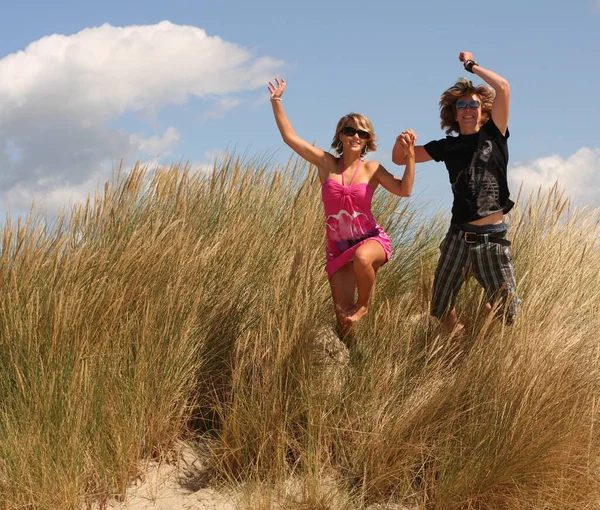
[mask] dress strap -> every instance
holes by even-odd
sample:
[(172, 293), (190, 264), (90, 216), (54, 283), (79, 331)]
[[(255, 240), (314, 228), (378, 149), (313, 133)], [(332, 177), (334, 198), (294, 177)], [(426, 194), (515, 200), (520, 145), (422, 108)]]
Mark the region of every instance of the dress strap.
[[(358, 170), (363, 160), (359, 159), (356, 167), (349, 184), (347, 185), (351, 186)], [(342, 181), (342, 185), (346, 186), (345, 185), (344, 180), (344, 171), (342, 165), (343, 157), (340, 157), (340, 168)]]

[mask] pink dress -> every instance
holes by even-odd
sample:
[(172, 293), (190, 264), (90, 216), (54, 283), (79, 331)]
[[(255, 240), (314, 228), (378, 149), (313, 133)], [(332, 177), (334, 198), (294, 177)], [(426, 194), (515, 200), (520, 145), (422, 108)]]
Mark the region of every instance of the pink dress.
[(362, 162), (360, 160), (349, 184), (345, 185), (342, 171), (342, 184), (330, 178), (324, 181), (322, 185), (322, 197), (326, 219), (326, 254), (327, 262), (325, 269), (329, 279), (337, 271), (351, 260), (359, 246), (370, 240), (378, 241), (385, 251), (387, 263), (391, 256), (391, 239), (377, 223), (371, 209), (374, 188), (368, 183), (351, 184)]

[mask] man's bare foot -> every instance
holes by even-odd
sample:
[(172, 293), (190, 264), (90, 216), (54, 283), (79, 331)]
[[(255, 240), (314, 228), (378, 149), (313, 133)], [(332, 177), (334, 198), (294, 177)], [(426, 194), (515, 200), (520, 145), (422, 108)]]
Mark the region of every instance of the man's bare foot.
[(440, 321), (442, 326), (447, 333), (449, 333), (451, 338), (458, 338), (462, 337), (465, 333), (465, 327), (463, 323), (459, 322), (456, 314), (455, 310), (453, 310), (448, 314)]
[(440, 323), (444, 330), (448, 333), (450, 333), (456, 330), (460, 330), (464, 329), (464, 325), (460, 322), (454, 318), (453, 320), (451, 319), (441, 320)]
[(450, 331), (450, 338), (453, 339), (457, 339), (462, 338), (466, 333), (465, 325), (459, 322), (457, 322), (454, 326)]
[(369, 308), (365, 306), (361, 306), (351, 315), (348, 316), (347, 319), (351, 326), (352, 325), (353, 325), (359, 321), (363, 316), (367, 314)]

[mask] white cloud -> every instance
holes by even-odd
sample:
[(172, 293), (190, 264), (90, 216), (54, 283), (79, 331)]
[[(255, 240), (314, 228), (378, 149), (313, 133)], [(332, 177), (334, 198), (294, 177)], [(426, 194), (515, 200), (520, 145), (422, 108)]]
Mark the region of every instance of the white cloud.
[(59, 210), (65, 210), (74, 204), (84, 202), (88, 196), (92, 193), (103, 183), (105, 175), (110, 175), (108, 170), (102, 173), (102, 179), (99, 175), (91, 176), (86, 180), (75, 185), (68, 181), (62, 182), (58, 180), (55, 181), (49, 180), (36, 186), (32, 186), (28, 183), (17, 183), (10, 190), (10, 208), (17, 211), (22, 210), (28, 210), (32, 203), (37, 204), (37, 211), (54, 213)]
[(132, 146), (136, 148), (138, 152), (146, 155), (161, 154), (168, 154), (170, 150), (180, 139), (180, 135), (176, 129), (170, 126), (161, 137), (160, 135), (155, 135), (149, 138), (145, 138), (138, 134), (134, 134), (130, 135), (130, 142)]
[(217, 105), (214, 109), (204, 113), (203, 118), (206, 120), (214, 119), (223, 117), (226, 112), (240, 105), (242, 102), (241, 100), (234, 98), (227, 97), (219, 100)]
[[(192, 161), (179, 160), (175, 162), (180, 168), (187, 167), (191, 174), (210, 174), (230, 157), (231, 153), (223, 149), (213, 149), (204, 152), (203, 159)], [(157, 157), (148, 160), (140, 161), (140, 165), (145, 167), (149, 170), (151, 175), (154, 170), (164, 168), (169, 168), (174, 162), (169, 163)]]
[(565, 190), (567, 195), (571, 197), (574, 203), (578, 205), (590, 205), (594, 207), (600, 206), (600, 148), (595, 149), (584, 147), (565, 159), (557, 155), (538, 159), (528, 164), (518, 163), (509, 167), (509, 176), (511, 183), (511, 188), (516, 189), (523, 184), (523, 192), (536, 191), (541, 187), (545, 191), (557, 182), (559, 188)]
[(228, 151), (221, 149), (215, 149), (204, 152), (204, 161), (194, 161), (189, 163), (191, 172), (194, 173), (203, 173), (208, 174), (212, 173), (214, 169), (227, 159), (230, 154)]
[(217, 103), (208, 118), (219, 116), (242, 103), (231, 95), (261, 87), (282, 67), (282, 62), (267, 56), (257, 57), (249, 50), (215, 36), (209, 36), (200, 28), (176, 25), (166, 21), (155, 25), (118, 27), (107, 25), (86, 29), (74, 35), (51, 35), (34, 42), (22, 51), (0, 59), (0, 193), (11, 206), (27, 207), (31, 198), (54, 197), (57, 203), (72, 190), (74, 199), (94, 188), (96, 182), (108, 177), (121, 159), (130, 160), (168, 155), (181, 136), (173, 126), (147, 136), (108, 128), (107, 124), (127, 112), (136, 112), (151, 118), (162, 106), (183, 104), (193, 96)]

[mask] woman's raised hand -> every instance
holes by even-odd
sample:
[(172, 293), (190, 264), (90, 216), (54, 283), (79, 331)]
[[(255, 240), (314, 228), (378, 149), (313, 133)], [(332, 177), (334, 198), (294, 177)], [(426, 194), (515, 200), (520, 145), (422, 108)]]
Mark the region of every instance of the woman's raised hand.
[(274, 83), (269, 82), (268, 87), (269, 93), (270, 91), (270, 96), (271, 100), (276, 99), (280, 99), (284, 92), (286, 87), (286, 83), (284, 79), (275, 78)]

